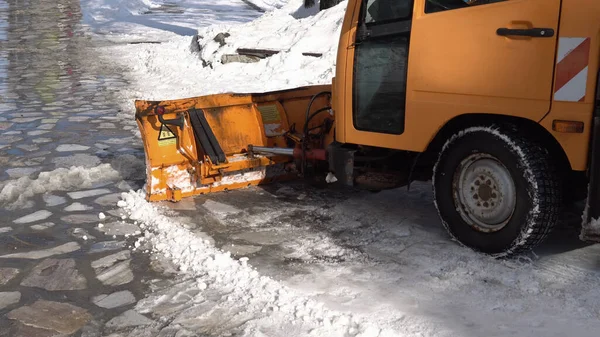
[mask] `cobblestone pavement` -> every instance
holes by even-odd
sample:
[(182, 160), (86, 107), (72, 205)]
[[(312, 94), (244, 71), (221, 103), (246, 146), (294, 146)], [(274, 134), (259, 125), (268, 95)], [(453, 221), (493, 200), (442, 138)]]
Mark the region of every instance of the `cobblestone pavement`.
[(0, 336), (97, 336), (152, 323), (151, 319), (130, 309), (149, 291), (147, 281), (165, 278), (162, 273), (156, 272), (145, 254), (130, 251), (132, 235), (140, 229), (134, 225), (121, 222), (115, 206), (121, 192), (141, 187), (144, 182), (143, 149), (133, 133), (137, 128), (134, 121), (119, 117), (119, 106), (114, 97), (115, 93), (128, 83), (120, 74), (103, 66), (98, 62), (93, 48), (97, 43), (81, 24), (82, 16), (79, 2), (75, 0), (46, 1), (0, 0), (0, 168), (0, 299)]

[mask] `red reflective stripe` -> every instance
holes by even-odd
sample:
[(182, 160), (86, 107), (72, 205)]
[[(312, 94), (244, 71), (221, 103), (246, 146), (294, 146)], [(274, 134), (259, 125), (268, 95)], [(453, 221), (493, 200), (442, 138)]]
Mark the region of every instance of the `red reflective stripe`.
[(563, 87), (578, 74), (588, 66), (591, 41), (591, 38), (586, 38), (583, 42), (567, 55), (563, 60), (558, 63), (557, 67), (555, 88), (554, 91), (555, 93)]

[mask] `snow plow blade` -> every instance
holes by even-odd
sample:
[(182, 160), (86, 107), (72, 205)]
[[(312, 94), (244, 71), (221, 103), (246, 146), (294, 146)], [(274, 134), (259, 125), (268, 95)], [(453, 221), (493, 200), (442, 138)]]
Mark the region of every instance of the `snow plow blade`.
[(583, 216), (582, 230), (579, 238), (584, 241), (600, 242), (600, 151), (600, 116), (597, 115), (593, 120), (593, 125), (591, 151), (591, 159), (589, 173), (589, 178), (588, 195), (585, 210)]
[[(146, 160), (146, 198), (150, 201), (170, 200), (175, 201), (195, 195), (235, 189), (282, 180), (292, 179), (298, 176), (296, 160), (299, 156), (325, 157), (322, 149), (300, 150), (307, 111), (312, 100), (311, 111), (329, 107), (331, 85), (322, 85), (256, 94), (219, 94), (174, 100), (154, 101), (135, 100), (136, 120), (142, 136)], [(310, 121), (309, 128), (326, 124), (326, 118), (332, 125), (333, 117), (328, 113), (321, 113)]]

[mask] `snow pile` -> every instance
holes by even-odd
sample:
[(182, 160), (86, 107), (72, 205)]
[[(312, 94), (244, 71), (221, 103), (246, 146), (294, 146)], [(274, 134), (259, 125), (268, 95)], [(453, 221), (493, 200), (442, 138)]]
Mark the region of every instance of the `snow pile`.
[(2, 205), (7, 209), (13, 209), (21, 207), (30, 207), (34, 206), (27, 200), (35, 195), (53, 191), (63, 191), (78, 188), (91, 188), (95, 183), (116, 180), (121, 176), (118, 171), (114, 170), (110, 164), (103, 164), (95, 167), (89, 168), (78, 166), (73, 166), (69, 169), (65, 168), (59, 168), (53, 171), (47, 172), (41, 172), (35, 180), (25, 176), (15, 180), (9, 180), (0, 184), (0, 205)]
[[(156, 44), (119, 45), (104, 49), (106, 56), (112, 62), (116, 61), (132, 71), (128, 74), (136, 89), (131, 89), (122, 93), (126, 111), (131, 111), (131, 99), (156, 100), (175, 99), (227, 92), (261, 92), (286, 89), (309, 85), (330, 84), (335, 72), (335, 63), (342, 23), (347, 1), (341, 3), (334, 7), (304, 18), (299, 13), (305, 11), (302, 0), (291, 0), (281, 8), (267, 13), (255, 20), (247, 23), (213, 25), (199, 30), (198, 43), (194, 42), (188, 37), (175, 37), (168, 42)], [(252, 48), (276, 50), (280, 53), (253, 63), (221, 63), (222, 55), (236, 54), (237, 48)], [(223, 45), (214, 39), (220, 34), (225, 37)], [(303, 55), (303, 53), (319, 53), (320, 57)], [(197, 52), (191, 52), (195, 45)]]
[(367, 316), (346, 314), (324, 308), (324, 304), (298, 295), (292, 290), (271, 278), (262, 276), (247, 263), (248, 258), (242, 258), (238, 261), (210, 244), (208, 240), (203, 239), (186, 229), (184, 225), (171, 220), (155, 207), (145, 200), (143, 191), (122, 193), (122, 199), (117, 205), (124, 209), (130, 219), (136, 221), (146, 233), (135, 243), (136, 248), (147, 242), (151, 244), (153, 252), (171, 259), (181, 272), (195, 276), (195, 286), (202, 291), (206, 289), (223, 294), (219, 307), (228, 306), (243, 307), (245, 320), (246, 334), (255, 335), (258, 330), (277, 330), (278, 334), (285, 333), (289, 336), (299, 335), (306, 336), (355, 336), (370, 337), (400, 335), (390, 329), (383, 330)]
[(584, 223), (580, 237), (582, 240), (593, 239), (593, 238), (600, 237), (600, 218), (595, 219), (591, 218), (589, 225)]
[[(589, 219), (589, 224), (588, 221), (588, 215), (590, 204), (586, 198), (585, 206), (581, 216), (582, 224), (582, 228), (579, 236), (580, 240), (588, 240), (593, 238), (597, 236), (600, 237), (600, 218), (595, 219), (593, 218)], [(591, 186), (592, 185), (588, 184), (587, 195), (590, 195), (591, 190)]]
[[(308, 70), (312, 72), (320, 71), (319, 67), (312, 68), (316, 65), (325, 65), (332, 66), (335, 60), (347, 0), (334, 7), (300, 19), (298, 13), (302, 8), (303, 0), (292, 0), (281, 9), (267, 13), (258, 19), (243, 25), (224, 26), (216, 25), (200, 29), (199, 33), (200, 57), (214, 67), (221, 61), (222, 54), (234, 54), (238, 48), (253, 48), (280, 51), (280, 53), (266, 60), (267, 71), (271, 72), (283, 67), (282, 71), (293, 71)], [(225, 45), (221, 47), (221, 42), (214, 39), (219, 33), (230, 34), (225, 39)], [(303, 56), (302, 53), (324, 53), (323, 57), (317, 58), (310, 56)], [(259, 65), (247, 64), (243, 68), (258, 68), (260, 72), (266, 70)]]

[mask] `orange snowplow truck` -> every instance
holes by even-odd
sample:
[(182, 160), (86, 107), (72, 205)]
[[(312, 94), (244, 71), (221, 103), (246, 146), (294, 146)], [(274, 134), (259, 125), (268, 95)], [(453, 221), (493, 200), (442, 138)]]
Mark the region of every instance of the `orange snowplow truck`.
[(597, 92), (600, 55), (600, 0), (348, 0), (339, 42), (335, 76), (330, 84), (263, 93), (230, 93), (163, 101), (136, 101), (136, 117), (143, 139), (147, 162), (147, 198), (151, 201), (167, 200), (176, 201), (189, 196), (302, 177), (373, 190), (403, 187), (414, 181), (432, 181), (434, 201), (443, 224), (453, 238), (472, 249), (498, 257), (522, 253), (542, 241), (554, 227), (564, 204), (586, 200), (580, 239), (600, 242), (600, 97)]

